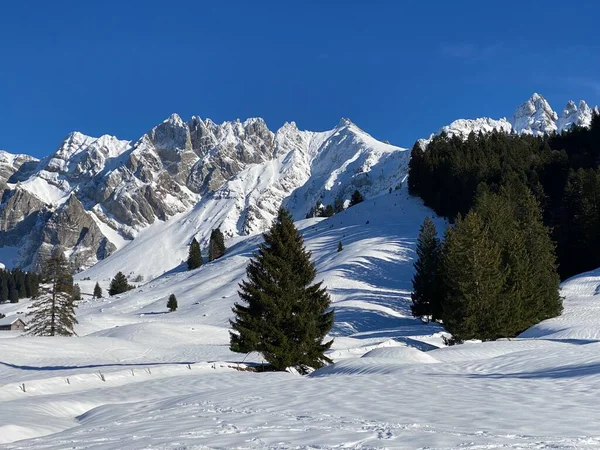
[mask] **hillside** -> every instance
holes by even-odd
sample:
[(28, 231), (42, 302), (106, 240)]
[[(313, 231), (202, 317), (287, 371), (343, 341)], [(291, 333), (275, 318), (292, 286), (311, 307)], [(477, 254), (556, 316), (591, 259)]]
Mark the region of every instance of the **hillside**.
[[(417, 225), (429, 211), (402, 189), (367, 201), (329, 219), (309, 219), (298, 222), (317, 265), (318, 275), (328, 287), (336, 309), (335, 344), (328, 354), (337, 362), (305, 378), (291, 373), (253, 373), (234, 370), (260, 360), (257, 355), (235, 355), (228, 350), (228, 322), (246, 262), (261, 239), (258, 235), (227, 240), (227, 256), (191, 272), (175, 269), (124, 295), (97, 300), (85, 296), (78, 309), (78, 338), (20, 338), (13, 332), (0, 336), (0, 436), (6, 449), (49, 448), (295, 448), (596, 448), (600, 443), (595, 425), (600, 413), (594, 393), (599, 379), (598, 325), (595, 314), (600, 273), (585, 274), (564, 283), (565, 314), (530, 329), (519, 339), (441, 348), (441, 328), (412, 319), (409, 313), (409, 293)], [(95, 280), (118, 270), (108, 264), (112, 258), (76, 277), (85, 292), (90, 292)], [(180, 306), (176, 313), (165, 313), (168, 294), (176, 293)], [(24, 310), (26, 303), (0, 305), (0, 311), (10, 315)], [(344, 251), (336, 252), (338, 241), (343, 241)]]

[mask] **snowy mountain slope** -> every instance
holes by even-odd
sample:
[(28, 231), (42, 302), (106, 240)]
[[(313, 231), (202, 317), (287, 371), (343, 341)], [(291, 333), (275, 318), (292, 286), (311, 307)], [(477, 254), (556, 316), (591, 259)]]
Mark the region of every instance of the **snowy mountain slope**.
[[(6, 449), (121, 448), (487, 448), (599, 448), (600, 436), (596, 425), (600, 417), (596, 393), (600, 375), (597, 304), (600, 276), (594, 272), (577, 277), (564, 284), (565, 320), (551, 319), (524, 333), (527, 338), (434, 349), (441, 344), (440, 328), (410, 318), (408, 305), (417, 226), (429, 211), (402, 189), (361, 203), (329, 219), (309, 219), (298, 222), (318, 268), (318, 276), (328, 287), (336, 310), (335, 343), (329, 354), (338, 362), (305, 378), (293, 374), (238, 372), (238, 363), (261, 361), (256, 355), (237, 355), (228, 351), (228, 322), (248, 258), (261, 240), (260, 236), (229, 238), (227, 255), (194, 271), (173, 271), (119, 297), (93, 300), (86, 295), (78, 310), (78, 338), (20, 338), (16, 332), (0, 335), (0, 438)], [(80, 274), (76, 279), (88, 293), (101, 273), (99, 265)], [(176, 293), (180, 306), (175, 313), (165, 313), (168, 294)], [(0, 311), (12, 316), (24, 308), (25, 304), (0, 304)], [(120, 268), (116, 265), (102, 269), (110, 275)], [(158, 246), (155, 251), (164, 256), (171, 250)], [(345, 245), (342, 252), (335, 251), (339, 240)]]

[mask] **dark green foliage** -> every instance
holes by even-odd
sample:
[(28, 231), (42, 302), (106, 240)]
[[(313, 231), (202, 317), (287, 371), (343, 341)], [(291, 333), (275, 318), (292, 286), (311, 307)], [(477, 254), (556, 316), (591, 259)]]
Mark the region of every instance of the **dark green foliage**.
[(25, 272), (20, 269), (16, 269), (10, 270), (0, 269), (0, 302), (10, 301), (16, 303), (20, 298), (31, 297), (36, 297), (40, 281), (38, 275), (33, 272)]
[(169, 309), (169, 312), (173, 312), (177, 310), (178, 306), (178, 303), (175, 295), (173, 294), (172, 293), (169, 297), (167, 304), (167, 308)]
[(540, 321), (558, 315), (562, 310), (562, 301), (559, 295), (559, 279), (556, 269), (554, 246), (549, 236), (549, 231), (543, 224), (539, 204), (526, 186), (516, 180), (507, 180), (507, 184), (496, 195), (485, 186), (479, 188), (475, 207), (463, 218), (458, 216), (454, 229), (449, 229), (444, 242), (439, 273), (442, 289), (442, 318), (445, 327), (453, 336), (455, 342), (471, 339), (493, 340), (502, 337), (513, 337)]
[(212, 230), (209, 242), (209, 261), (213, 261), (221, 257), (225, 254), (225, 250), (224, 237), (222, 233), (219, 228)]
[(78, 284), (74, 284), (72, 290), (72, 299), (75, 301), (81, 300), (82, 299), (81, 294), (81, 290), (79, 285)]
[(305, 250), (302, 237), (295, 227), (291, 215), (282, 208), (271, 229), (263, 235), (265, 240), (247, 267), (247, 279), (240, 284), (239, 296), (242, 302), (236, 303), (233, 309), (235, 320), (231, 321), (232, 328), (230, 346), (232, 351), (243, 353), (259, 351), (275, 370), (283, 370), (290, 366), (304, 372), (309, 368), (318, 368), (331, 361), (323, 354), (334, 341), (322, 342), (333, 323), (333, 310), (329, 311), (330, 298), (321, 282), (311, 285), (316, 275), (316, 269), (310, 259), (311, 253)]
[(478, 186), (483, 183), (487, 184), (490, 190), (497, 193), (510, 180), (517, 180), (527, 186), (541, 206), (544, 225), (552, 229), (552, 238), (556, 244), (560, 274), (563, 279), (581, 272), (594, 269), (600, 266), (600, 185), (598, 164), (600, 160), (600, 116), (595, 115), (590, 129), (576, 127), (560, 135), (537, 137), (496, 132), (485, 134), (470, 134), (466, 140), (458, 136), (450, 137), (444, 134), (435, 137), (424, 151), (417, 142), (411, 152), (408, 183), (409, 194), (421, 196), (425, 204), (452, 221), (460, 214), (465, 215), (474, 205)]
[(441, 246), (435, 225), (430, 217), (426, 217), (420, 230), (416, 248), (417, 258), (415, 265), (415, 274), (412, 280), (413, 290), (411, 294), (412, 303), (411, 308), (413, 316), (436, 320), (441, 319), (441, 311), (440, 292), (438, 279), (438, 275)]
[(334, 215), (335, 214), (334, 207), (330, 204), (320, 209), (319, 213), (319, 217), (330, 217)]
[(341, 241), (338, 242), (337, 252), (341, 252), (343, 250), (343, 246)]
[(102, 298), (103, 293), (101, 288), (98, 282), (97, 282), (94, 288), (93, 293), (93, 298), (100, 299), (98, 298)]
[(203, 263), (201, 252), (199, 244), (195, 238), (193, 238), (189, 247), (188, 260), (187, 259), (188, 270), (192, 270), (200, 267)]
[(562, 208), (560, 212), (560, 221), (556, 225), (556, 232), (560, 245), (558, 249), (561, 265), (567, 262), (568, 266), (563, 268), (563, 273), (568, 276), (583, 272), (600, 266), (600, 171), (596, 169), (580, 169), (569, 173), (562, 200)]
[(122, 272), (118, 272), (115, 276), (111, 281), (109, 288), (109, 295), (111, 296), (126, 292), (134, 288), (134, 286), (130, 285), (126, 277)]
[(74, 327), (77, 322), (75, 315), (75, 305), (72, 297), (73, 291), (73, 282), (68, 263), (62, 251), (55, 251), (44, 263), (42, 274), (43, 283), (40, 287), (40, 293), (30, 307), (30, 311), (27, 316), (29, 320), (28, 329), (29, 334), (41, 336), (73, 336), (74, 332)]
[(334, 208), (334, 214), (336, 214), (340, 213), (344, 211), (344, 203), (343, 199), (339, 198), (336, 198), (334, 201), (333, 210)]
[(364, 197), (363, 196), (358, 190), (355, 190), (351, 197), (349, 205), (349, 207), (351, 207), (355, 205), (364, 201)]
[(19, 298), (19, 294), (15, 287), (13, 287), (9, 289), (9, 301), (12, 303), (18, 303)]

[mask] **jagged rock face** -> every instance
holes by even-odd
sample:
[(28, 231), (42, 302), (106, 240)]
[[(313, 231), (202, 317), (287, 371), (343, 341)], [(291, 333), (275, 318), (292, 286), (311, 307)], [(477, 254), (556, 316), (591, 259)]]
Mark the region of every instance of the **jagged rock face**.
[(250, 119), (242, 123), (240, 121), (228, 122), (218, 127), (210, 119), (205, 122), (195, 116), (188, 125), (190, 129), (192, 148), (199, 158), (198, 162), (193, 166), (188, 176), (187, 183), (188, 188), (194, 192), (201, 193), (213, 191), (248, 165), (261, 163), (273, 158), (274, 142), (274, 135), (267, 127), (263, 119)]
[(45, 207), (44, 203), (34, 195), (23, 189), (19, 187), (12, 190), (5, 190), (0, 209), (0, 245), (5, 246), (17, 246), (23, 236), (27, 234), (29, 230), (36, 226), (38, 220), (43, 214)]
[(74, 271), (79, 271), (93, 263), (110, 255), (117, 248), (103, 234), (96, 223), (85, 210), (75, 195), (71, 195), (68, 200), (49, 217), (42, 230), (41, 237), (42, 244), (32, 258), (31, 267), (35, 270), (39, 270), (43, 261), (51, 255), (51, 250), (57, 246), (68, 249), (70, 265)]
[(3, 191), (8, 188), (7, 184), (16, 173), (20, 170), (24, 173), (29, 173), (33, 172), (34, 168), (37, 167), (38, 160), (28, 155), (14, 155), (4, 151), (0, 150), (0, 190)]
[[(262, 119), (228, 122), (220, 125), (194, 117), (187, 124), (178, 115), (173, 115), (135, 142), (120, 140), (112, 136), (93, 138), (76, 132), (69, 135), (52, 155), (39, 162), (33, 158), (22, 155), (0, 154), (0, 186), (5, 194), (0, 220), (2, 224), (2, 245), (18, 245), (29, 250), (30, 256), (22, 257), (17, 264), (21, 266), (36, 265), (42, 256), (37, 250), (38, 244), (48, 255), (54, 245), (64, 246), (74, 268), (85, 267), (115, 250), (115, 246), (108, 239), (102, 239), (100, 229), (87, 214), (86, 210), (117, 233), (127, 239), (135, 237), (139, 231), (158, 220), (164, 221), (176, 214), (189, 210), (199, 199), (222, 186), (225, 182), (251, 164), (258, 164), (270, 160), (274, 153), (274, 136)], [(90, 230), (86, 238), (79, 242), (73, 231), (58, 232), (60, 224), (68, 224), (68, 230), (74, 227), (86, 227)], [(18, 169), (31, 161), (35, 164), (24, 170)], [(22, 182), (23, 188), (19, 192), (16, 182)], [(76, 206), (73, 199), (77, 199), (81, 207)]]

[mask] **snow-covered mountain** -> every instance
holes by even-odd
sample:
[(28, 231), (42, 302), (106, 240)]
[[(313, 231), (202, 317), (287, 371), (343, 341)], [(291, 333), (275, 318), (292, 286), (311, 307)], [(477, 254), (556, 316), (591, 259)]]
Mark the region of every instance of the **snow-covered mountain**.
[[(174, 114), (136, 141), (123, 141), (113, 136), (91, 137), (76, 132), (69, 135), (53, 154), (39, 161), (31, 157), (0, 152), (0, 188), (3, 192), (0, 208), (0, 261), (6, 265), (38, 269), (40, 263), (57, 245), (63, 248), (75, 271), (89, 267), (137, 241), (133, 247), (146, 254), (141, 245), (150, 227), (165, 229), (161, 242), (174, 248), (163, 269), (168, 270), (181, 261), (192, 235), (205, 244), (212, 228), (220, 227), (227, 237), (258, 233), (268, 228), (279, 206), (284, 203), (297, 219), (302, 218), (318, 204), (332, 204), (337, 200), (347, 201), (356, 188), (369, 198), (401, 186), (406, 176), (409, 156), (407, 149), (379, 142), (346, 118), (330, 131), (318, 132), (299, 130), (295, 123), (287, 123), (274, 133), (260, 117), (217, 124), (194, 116), (186, 122)], [(465, 136), (472, 132), (497, 130), (534, 134), (561, 132), (575, 125), (590, 126), (593, 110), (584, 102), (569, 102), (559, 118), (542, 96), (535, 94), (519, 107), (511, 119), (459, 119), (438, 131)]]
[(569, 130), (573, 126), (590, 127), (593, 113), (599, 111), (597, 106), (593, 108), (589, 107), (585, 101), (581, 100), (578, 107), (573, 101), (569, 101), (563, 110), (560, 116), (553, 110), (547, 100), (535, 92), (528, 100), (521, 105), (509, 119), (505, 118), (496, 119), (488, 118), (466, 119), (459, 119), (442, 128), (422, 142), (427, 143), (433, 136), (443, 133), (450, 135), (466, 136), (472, 132), (490, 132), (495, 129), (500, 131), (509, 133), (513, 131), (519, 134), (530, 134), (535, 136), (544, 134), (559, 133)]
[[(54, 153), (36, 164), (33, 171), (31, 165), (16, 165), (5, 174), (6, 186), (0, 212), (0, 242), (7, 265), (36, 268), (55, 246), (62, 246), (75, 270), (86, 268), (107, 257), (137, 237), (143, 241), (143, 231), (150, 227), (163, 227), (170, 230), (165, 239), (184, 249), (194, 234), (201, 242), (206, 242), (212, 228), (220, 227), (228, 237), (262, 232), (268, 227), (282, 202), (290, 206), (297, 218), (304, 217), (317, 202), (332, 203), (337, 198), (345, 200), (359, 187), (365, 195), (373, 196), (401, 184), (406, 174), (408, 153), (404, 149), (379, 142), (347, 120), (342, 120), (334, 129), (324, 132), (300, 131), (294, 123), (287, 123), (273, 134), (259, 118), (217, 124), (194, 117), (187, 123), (174, 114), (135, 142), (123, 141), (111, 136), (92, 138), (79, 133), (70, 134)], [(171, 217), (190, 225), (179, 229), (167, 223)], [(181, 252), (173, 252), (173, 261), (180, 262)]]

